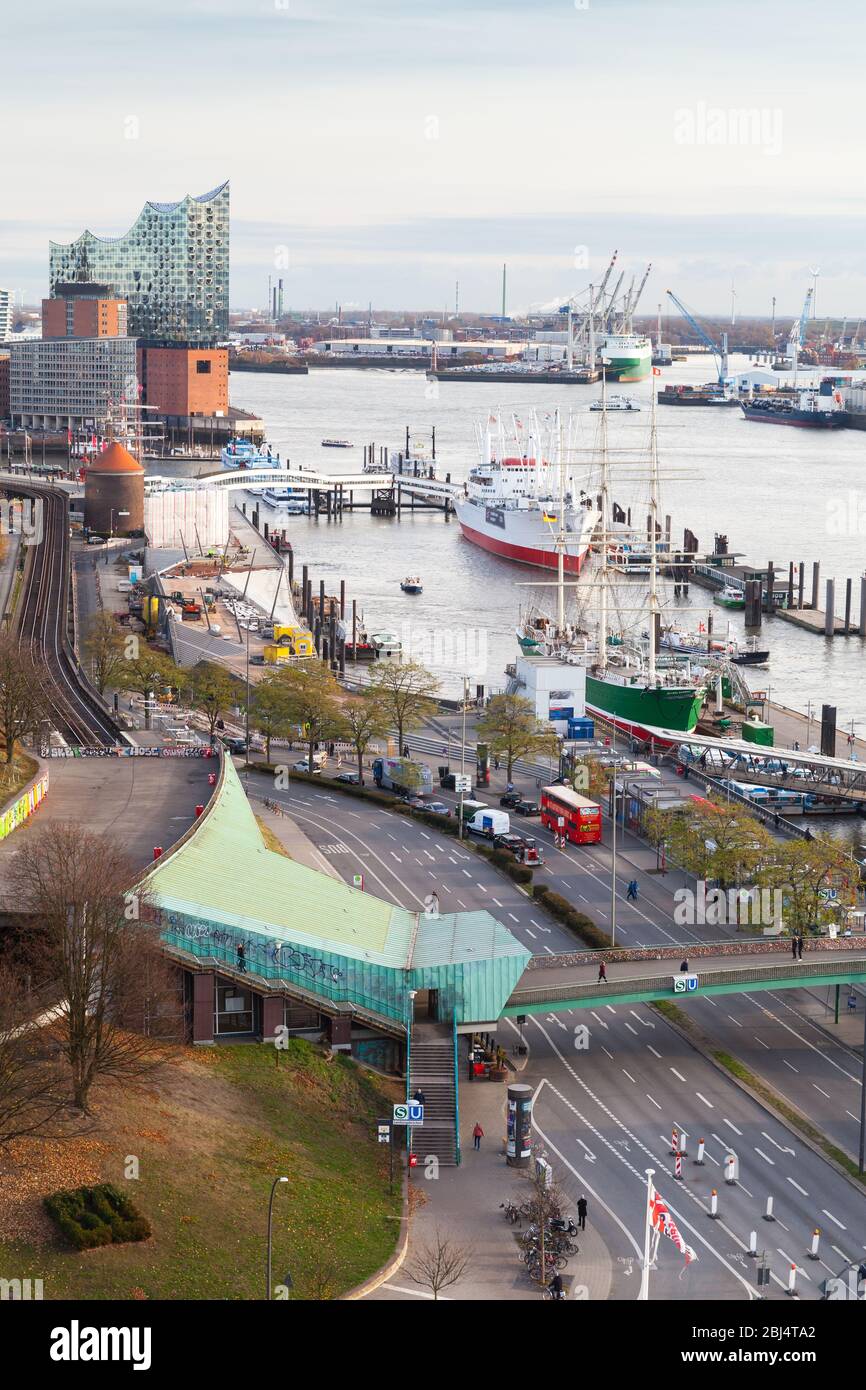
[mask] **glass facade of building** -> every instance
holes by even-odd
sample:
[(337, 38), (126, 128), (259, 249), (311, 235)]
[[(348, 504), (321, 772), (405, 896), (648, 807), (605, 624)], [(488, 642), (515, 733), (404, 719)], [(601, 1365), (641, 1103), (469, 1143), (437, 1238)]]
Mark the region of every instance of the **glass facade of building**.
[(71, 244), (50, 243), (50, 293), (54, 295), (59, 284), (78, 281), (96, 281), (109, 285), (116, 296), (127, 299), (129, 307), (128, 333), (142, 344), (211, 345), (228, 337), (229, 275), (229, 182), (210, 192), (173, 203), (146, 203), (134, 225), (123, 236), (112, 239), (98, 237), (87, 231)]

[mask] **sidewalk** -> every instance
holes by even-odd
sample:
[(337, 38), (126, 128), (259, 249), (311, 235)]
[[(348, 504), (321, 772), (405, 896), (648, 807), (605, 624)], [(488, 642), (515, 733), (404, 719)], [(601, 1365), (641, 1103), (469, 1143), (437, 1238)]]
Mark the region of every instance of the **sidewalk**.
[(286, 815), (277, 813), (265, 807), (251, 784), (250, 791), (254, 793), (250, 798), (250, 803), (257, 818), (264, 827), (273, 834), (285, 850), (289, 858), (298, 863), (343, 882), (342, 877), (334, 865), (322, 854), (293, 819)]
[[(541, 1299), (541, 1289), (529, 1279), (516, 1239), (521, 1228), (508, 1225), (498, 1204), (509, 1200), (519, 1205), (529, 1198), (529, 1171), (508, 1168), (505, 1157), (507, 1082), (500, 1084), (481, 1081), (470, 1083), (461, 1075), (459, 1097), (462, 1162), (457, 1168), (440, 1168), (438, 1177), (425, 1179), (423, 1164), (423, 1130), (415, 1131), (419, 1162), (411, 1177), (413, 1212), (411, 1217), (408, 1251), (404, 1265), (370, 1296), (379, 1300), (430, 1299), (429, 1290), (412, 1282), (408, 1272), (422, 1247), (434, 1243), (437, 1229), (461, 1247), (471, 1246), (473, 1252), (466, 1275), (439, 1297), (453, 1301), (512, 1301)], [(612, 1259), (599, 1233), (590, 1228), (578, 1236), (579, 1254), (571, 1258), (563, 1276), (567, 1290), (584, 1284), (592, 1301), (607, 1299), (612, 1283)], [(570, 1174), (559, 1174), (569, 1199), (569, 1211), (576, 1218), (576, 1201), (580, 1193), (571, 1190)], [(473, 1149), (472, 1132), (477, 1121), (485, 1131), (479, 1152)], [(504, 1047), (510, 1048), (514, 1036), (507, 1028), (499, 1037)], [(521, 1080), (520, 1072), (509, 1073), (512, 1082)]]

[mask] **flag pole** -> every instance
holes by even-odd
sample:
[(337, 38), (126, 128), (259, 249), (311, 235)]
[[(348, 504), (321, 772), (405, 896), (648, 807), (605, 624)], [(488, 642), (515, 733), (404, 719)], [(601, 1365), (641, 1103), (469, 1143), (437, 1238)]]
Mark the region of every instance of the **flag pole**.
[(640, 1290), (638, 1296), (638, 1301), (648, 1301), (649, 1293), (649, 1281), (651, 1228), (651, 1221), (654, 1169), (646, 1168), (647, 1188), (645, 1213), (644, 1254)]

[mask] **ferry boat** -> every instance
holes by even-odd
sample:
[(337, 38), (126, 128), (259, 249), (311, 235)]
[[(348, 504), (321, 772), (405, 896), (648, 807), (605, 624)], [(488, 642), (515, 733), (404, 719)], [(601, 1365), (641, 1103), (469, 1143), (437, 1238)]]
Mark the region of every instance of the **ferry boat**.
[(477, 432), (482, 462), (470, 470), (465, 495), (454, 498), (454, 509), (464, 537), (484, 550), (532, 567), (556, 570), (561, 560), (565, 571), (577, 575), (583, 567), (598, 518), (592, 499), (579, 491), (563, 465), (562, 478), (558, 459), (558, 421), (549, 420), (544, 428), (534, 416), (527, 427), (514, 418), (507, 429), (499, 417), (491, 416)]
[(722, 590), (715, 593), (713, 597), (716, 604), (725, 608), (733, 610), (743, 610), (745, 607), (745, 595), (743, 591), (727, 585)]
[(609, 412), (618, 411), (640, 411), (641, 407), (633, 398), (626, 396), (613, 394), (604, 400), (599, 399), (591, 403), (589, 410), (595, 412), (605, 410)]
[(402, 642), (396, 634), (384, 631), (370, 635), (370, 642), (375, 653), (377, 659), (396, 657), (402, 657)]
[(220, 458), (222, 466), (229, 469), (276, 468), (285, 468), (285, 463), (280, 459), (280, 455), (272, 453), (270, 446), (266, 445), (260, 449), (250, 441), (245, 439), (234, 438), (220, 450)]
[(419, 577), (407, 577), (401, 583), (400, 587), (403, 592), (409, 594), (421, 594), (423, 591), (423, 586)]
[(271, 487), (263, 490), (262, 495), (263, 500), (273, 507), (292, 515), (308, 515), (310, 510), (307, 495), (304, 489), (288, 487)]
[(353, 446), (352, 441), (332, 439), (325, 439), (321, 441), (321, 447), (334, 448), (352, 448)]

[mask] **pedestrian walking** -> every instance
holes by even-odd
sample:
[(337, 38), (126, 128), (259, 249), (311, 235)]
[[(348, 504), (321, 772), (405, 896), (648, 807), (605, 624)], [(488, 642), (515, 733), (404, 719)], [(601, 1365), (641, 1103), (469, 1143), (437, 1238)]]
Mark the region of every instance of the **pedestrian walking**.
[(484, 1132), (482, 1126), (477, 1121), (472, 1131), (473, 1135), (474, 1147), (476, 1151), (480, 1150), (480, 1146), (481, 1138), (484, 1137)]
[(804, 939), (801, 933), (797, 939), (797, 956), (799, 960), (802, 960), (803, 954), (803, 949)]
[(246, 958), (245, 947), (242, 943), (237, 946), (237, 968), (239, 972), (246, 973)]
[(415, 1102), (423, 1106), (426, 1104), (426, 1096), (419, 1086), (416, 1090), (412, 1098)]
[(588, 1205), (585, 1195), (581, 1195), (577, 1203), (578, 1226), (580, 1230), (586, 1230), (586, 1220)]
[(681, 964), (680, 969), (680, 973), (689, 973), (689, 964), (687, 958), (684, 958)]
[(606, 969), (605, 961), (601, 961), (599, 964), (598, 978), (597, 983), (603, 982), (607, 982)]
[(500, 770), (501, 762), (499, 756), (495, 756), (494, 761), (494, 767), (496, 771)]
[(798, 939), (796, 935), (793, 935), (791, 940), (792, 950), (792, 957), (795, 961), (798, 957)]
[(637, 881), (633, 879), (629, 882), (627, 890), (627, 900), (637, 901), (638, 895), (638, 886)]

